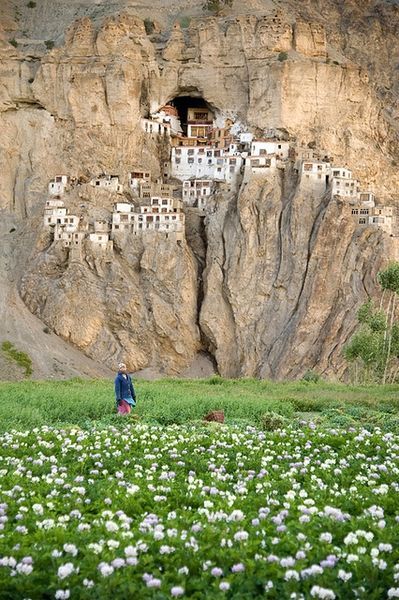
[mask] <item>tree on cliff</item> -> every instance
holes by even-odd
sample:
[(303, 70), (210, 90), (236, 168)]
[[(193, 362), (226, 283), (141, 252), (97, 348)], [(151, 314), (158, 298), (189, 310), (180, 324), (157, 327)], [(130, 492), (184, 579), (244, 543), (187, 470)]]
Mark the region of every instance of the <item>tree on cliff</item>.
[(227, 7), (231, 7), (233, 3), (233, 0), (206, 0), (203, 4), (203, 10), (212, 12), (213, 13), (217, 15), (221, 13), (223, 9)]
[(344, 354), (348, 361), (353, 362), (355, 369), (355, 379), (371, 380), (381, 383), (396, 382), (399, 372), (399, 322), (395, 320), (396, 306), (399, 293), (399, 262), (393, 262), (384, 270), (378, 273), (378, 281), (382, 289), (382, 293), (378, 309), (370, 300), (360, 307), (357, 315), (360, 326), (359, 330), (352, 338), (344, 350)]

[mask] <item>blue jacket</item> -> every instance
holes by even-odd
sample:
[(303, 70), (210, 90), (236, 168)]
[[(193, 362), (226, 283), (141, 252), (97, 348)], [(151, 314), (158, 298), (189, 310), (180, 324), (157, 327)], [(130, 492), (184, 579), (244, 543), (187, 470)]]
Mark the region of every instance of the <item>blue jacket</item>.
[(116, 402), (123, 399), (128, 401), (130, 400), (129, 404), (136, 404), (136, 397), (135, 392), (130, 375), (127, 374), (126, 378), (121, 374), (123, 373), (118, 373), (116, 377), (114, 382), (115, 386), (115, 394)]

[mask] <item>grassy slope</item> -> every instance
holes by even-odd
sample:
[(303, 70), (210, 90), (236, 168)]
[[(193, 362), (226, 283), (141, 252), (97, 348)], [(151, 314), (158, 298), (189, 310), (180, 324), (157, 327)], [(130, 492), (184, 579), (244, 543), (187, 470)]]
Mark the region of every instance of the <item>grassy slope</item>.
[[(296, 382), (278, 383), (246, 379), (240, 380), (223, 380), (217, 377), (204, 380), (187, 380), (169, 379), (154, 381), (139, 381), (135, 384), (138, 397), (137, 414), (148, 420), (156, 420), (162, 423), (180, 423), (190, 420), (199, 420), (210, 410), (224, 409), (227, 422), (242, 420), (252, 423), (260, 423), (264, 414), (271, 411), (291, 420), (305, 418), (324, 422), (333, 426), (357, 424), (378, 425), (391, 429), (399, 429), (399, 386), (349, 386), (340, 384)], [(117, 422), (114, 405), (113, 382), (108, 380), (70, 380), (59, 381), (0, 383), (0, 430), (28, 428), (44, 425), (77, 425), (83, 427)]]

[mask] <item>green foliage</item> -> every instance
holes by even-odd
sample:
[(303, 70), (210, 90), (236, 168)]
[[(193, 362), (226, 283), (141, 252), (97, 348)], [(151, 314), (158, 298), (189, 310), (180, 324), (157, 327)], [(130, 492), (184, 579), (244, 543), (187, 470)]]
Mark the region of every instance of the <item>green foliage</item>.
[(191, 18), (187, 16), (185, 16), (180, 19), (180, 27), (183, 29), (185, 29), (189, 27), (191, 20)]
[(367, 324), (373, 312), (373, 305), (370, 299), (369, 301), (365, 303), (360, 307), (358, 311), (357, 316), (359, 323), (366, 324)]
[(304, 375), (302, 379), (305, 381), (312, 383), (317, 383), (322, 379), (320, 375), (320, 374), (313, 370), (308, 370)]
[(274, 431), (278, 429), (281, 429), (289, 425), (289, 419), (272, 411), (270, 411), (262, 415), (260, 419), (260, 426), (264, 429), (268, 431)]
[[(396, 597), (398, 553), (397, 451), (399, 435), (359, 431), (352, 417), (334, 409), (329, 416), (337, 425), (290, 427), (264, 433), (251, 427), (196, 423), (169, 427), (118, 419), (107, 426), (103, 421), (85, 430), (69, 426), (35, 428), (23, 432), (9, 431), (0, 437), (1, 510), (0, 567), (0, 600), (75, 598), (79, 600), (133, 599), (144, 600), (190, 599), (231, 600), (309, 598), (378, 600)], [(328, 568), (314, 568), (332, 555)], [(287, 561), (296, 562), (294, 570), (287, 571)]]
[(31, 0), (27, 3), (27, 7), (30, 8), (35, 8), (36, 6), (36, 2), (32, 0)]
[(12, 46), (16, 47), (18, 46), (18, 42), (15, 39), (15, 38), (11, 39), (9, 42)]
[(399, 293), (399, 262), (391, 262), (387, 268), (383, 271), (379, 272), (377, 276), (378, 281), (381, 286), (383, 290), (388, 290), (395, 293)]
[(231, 7), (233, 3), (233, 0), (206, 0), (203, 4), (203, 9), (204, 11), (208, 11), (217, 15), (219, 15), (224, 8)]
[(147, 34), (147, 35), (151, 35), (154, 31), (155, 27), (153, 20), (149, 19), (151, 18), (146, 18), (144, 21), (145, 30)]
[(53, 40), (47, 40), (44, 42), (47, 49), (50, 50), (54, 47), (55, 44)]
[[(154, 381), (136, 380), (135, 385), (138, 401), (134, 414), (146, 422), (158, 423), (165, 425), (192, 422), (201, 423), (204, 416), (212, 410), (224, 409), (226, 424), (249, 424), (265, 427), (265, 420), (275, 424), (277, 416), (294, 423), (298, 416), (306, 420), (313, 419), (318, 415), (327, 426), (329, 420), (328, 411), (335, 410), (348, 415), (355, 407), (359, 411), (356, 418), (365, 426), (377, 423), (380, 414), (389, 412), (393, 420), (399, 412), (399, 385), (386, 385), (350, 386), (319, 381), (316, 386), (305, 381), (297, 382), (275, 383), (250, 379), (229, 380), (218, 377), (202, 380), (169, 379)], [(0, 382), (0, 430), (27, 429), (42, 425), (61, 426), (76, 426), (85, 429), (95, 426), (119, 425), (125, 421), (116, 415), (112, 380), (86, 380), (76, 378), (65, 381), (30, 381), (14, 383)]]
[(368, 328), (364, 328), (354, 335), (349, 344), (344, 349), (344, 354), (347, 360), (352, 361), (360, 358), (367, 366), (377, 365), (381, 356), (382, 344), (383, 339), (379, 334), (369, 330)]
[(288, 55), (287, 52), (280, 52), (278, 56), (278, 60), (281, 62), (282, 62), (288, 59)]
[[(360, 328), (355, 334), (344, 349), (344, 355), (347, 360), (355, 364), (354, 374), (356, 381), (359, 375), (365, 381), (374, 381), (383, 383), (395, 381), (399, 373), (399, 324), (395, 321), (397, 296), (399, 292), (399, 262), (391, 262), (386, 269), (378, 273), (377, 279), (382, 289), (382, 294), (379, 307), (377, 310), (371, 300), (361, 306), (357, 315)], [(387, 302), (383, 307), (384, 298)]]
[(24, 352), (19, 351), (14, 347), (12, 343), (8, 341), (4, 341), (1, 346), (3, 353), (10, 359), (16, 362), (19, 366), (25, 370), (25, 374), (28, 378), (32, 373), (32, 362), (30, 356)]

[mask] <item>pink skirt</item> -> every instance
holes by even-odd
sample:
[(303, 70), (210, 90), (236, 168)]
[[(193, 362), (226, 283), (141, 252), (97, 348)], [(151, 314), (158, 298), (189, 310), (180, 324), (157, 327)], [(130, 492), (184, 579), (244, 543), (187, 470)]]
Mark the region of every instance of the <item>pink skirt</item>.
[(129, 414), (131, 411), (131, 407), (127, 401), (123, 400), (119, 403), (118, 402), (118, 407), (117, 409), (119, 414)]

